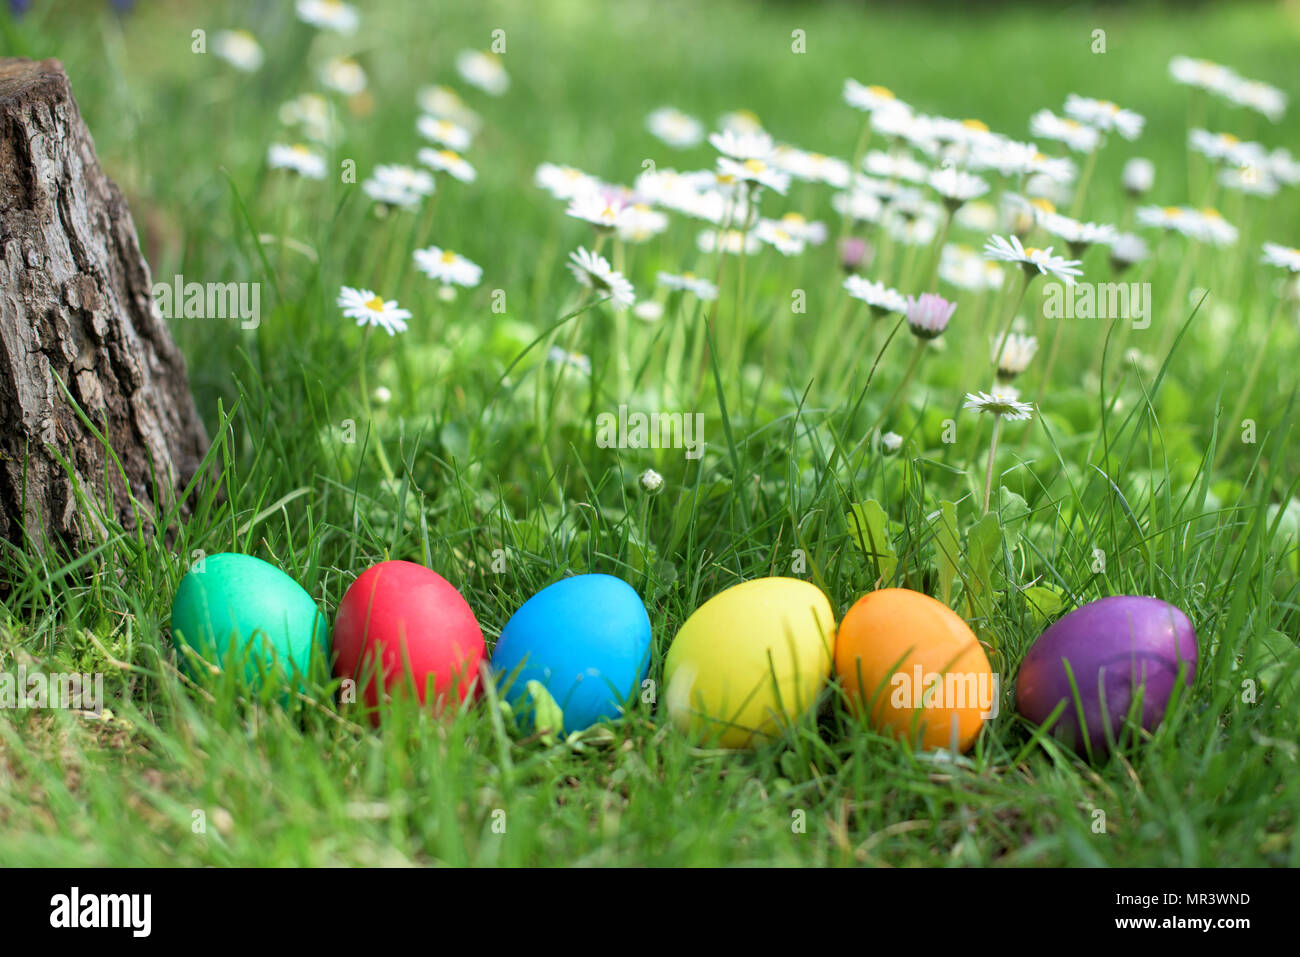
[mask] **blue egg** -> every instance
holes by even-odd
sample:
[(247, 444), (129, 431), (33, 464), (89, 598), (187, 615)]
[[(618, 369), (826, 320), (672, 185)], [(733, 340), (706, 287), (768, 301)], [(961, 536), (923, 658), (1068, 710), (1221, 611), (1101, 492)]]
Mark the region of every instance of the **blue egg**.
[(563, 711), (565, 732), (580, 731), (604, 719), (618, 717), (647, 674), (651, 647), (651, 626), (642, 600), (631, 586), (616, 577), (602, 574), (587, 574), (567, 578), (548, 586), (526, 601), (507, 623), (495, 647), (491, 664), (512, 706), (527, 697), (526, 686), (531, 681), (540, 682)]

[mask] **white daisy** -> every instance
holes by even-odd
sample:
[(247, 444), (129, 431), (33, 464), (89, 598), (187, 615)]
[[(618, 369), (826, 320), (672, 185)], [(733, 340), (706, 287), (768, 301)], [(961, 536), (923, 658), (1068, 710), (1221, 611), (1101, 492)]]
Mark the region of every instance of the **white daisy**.
[(1268, 154), (1260, 143), (1243, 141), (1234, 135), (1227, 133), (1214, 133), (1201, 129), (1191, 129), (1188, 135), (1188, 142), (1191, 147), (1208, 158), (1239, 166), (1262, 166), (1268, 164)]
[(1130, 110), (1124, 109), (1109, 101), (1092, 99), (1069, 93), (1065, 105), (1065, 112), (1068, 117), (1091, 126), (1102, 132), (1116, 131), (1124, 138), (1131, 141), (1137, 139), (1141, 134), (1145, 121), (1142, 116)]
[(846, 78), (843, 88), (843, 97), (846, 103), (855, 108), (869, 113), (882, 108), (887, 109), (906, 108), (906, 104), (898, 100), (893, 92), (887, 88), (877, 85), (866, 86), (851, 78)]
[(399, 308), (395, 300), (386, 301), (372, 291), (343, 286), (337, 300), (337, 305), (342, 308), (345, 317), (356, 319), (358, 326), (380, 326), (391, 336), (407, 330), (406, 320), (411, 319), (411, 313), (407, 310)]
[(903, 444), (903, 437), (897, 433), (891, 431), (885, 433), (880, 436), (880, 447), (885, 454), (892, 454), (898, 452), (901, 448)]
[(1145, 240), (1133, 233), (1118, 233), (1109, 240), (1111, 262), (1118, 272), (1138, 262), (1146, 260), (1150, 255), (1150, 249)]
[(1010, 332), (1004, 337), (995, 337), (991, 345), (991, 359), (997, 363), (997, 376), (1000, 381), (1010, 382), (1027, 368), (1037, 351), (1038, 343), (1036, 337), (1015, 332)]
[(1032, 135), (1061, 142), (1074, 152), (1089, 153), (1096, 148), (1100, 140), (1100, 134), (1097, 129), (1074, 119), (1058, 116), (1050, 110), (1044, 108), (1031, 116), (1030, 129)]
[(825, 223), (818, 221), (809, 221), (801, 213), (791, 211), (785, 214), (778, 221), (779, 225), (793, 236), (811, 245), (821, 245), (828, 238), (828, 231)]
[(629, 215), (631, 208), (621, 193), (604, 187), (575, 195), (566, 209), (566, 215), (585, 221), (601, 230), (611, 231), (625, 223)]
[(950, 166), (931, 172), (928, 178), (929, 186), (942, 196), (947, 207), (954, 210), (970, 200), (978, 198), (988, 192), (989, 186), (983, 179)]
[(421, 87), (417, 94), (417, 102), (424, 113), (453, 122), (473, 134), (478, 131), (481, 121), (477, 113), (465, 103), (453, 89), (442, 85)]
[(763, 127), (757, 115), (751, 111), (742, 109), (726, 113), (719, 117), (718, 124), (721, 130), (728, 131), (738, 134), (755, 134), (763, 132)]
[(350, 5), (339, 0), (297, 0), (295, 7), (298, 18), (309, 25), (347, 35), (354, 34), (361, 20), (356, 9)]
[(938, 275), (944, 281), (960, 289), (971, 291), (993, 290), (1001, 288), (1004, 278), (1004, 271), (997, 264), (984, 259), (980, 254), (966, 246), (955, 244), (946, 244), (941, 253)]
[(1201, 88), (1222, 95), (1226, 94), (1227, 89), (1239, 80), (1235, 73), (1227, 67), (1202, 59), (1197, 59), (1181, 56), (1174, 56), (1169, 63), (1169, 73), (1175, 81), (1185, 85)]
[(635, 294), (631, 283), (620, 273), (613, 270), (608, 261), (601, 256), (581, 247), (570, 255), (569, 269), (581, 284), (598, 292), (610, 296), (615, 306), (619, 308), (627, 308), (635, 304)]
[(908, 299), (896, 290), (886, 286), (882, 282), (868, 280), (860, 276), (852, 275), (843, 280), (843, 286), (850, 296), (868, 304), (877, 315), (893, 312), (906, 313), (908, 306)]
[(768, 219), (760, 219), (754, 230), (754, 234), (759, 240), (772, 246), (785, 256), (801, 255), (805, 248), (805, 241), (801, 238), (786, 230), (780, 222)]
[(302, 144), (287, 145), (283, 144), (271, 144), (268, 153), (268, 163), (271, 168), (288, 169), (310, 179), (324, 179), (326, 172), (326, 162), (324, 157)]
[(1150, 190), (1154, 184), (1155, 168), (1153, 163), (1148, 159), (1140, 157), (1135, 157), (1127, 160), (1122, 173), (1122, 183), (1126, 191), (1133, 196), (1141, 196)]
[(347, 96), (352, 96), (364, 91), (367, 85), (367, 77), (365, 71), (355, 59), (344, 57), (336, 57), (327, 61), (322, 68), (320, 76), (322, 85), (326, 88)]
[(647, 322), (657, 322), (662, 318), (664, 311), (663, 304), (655, 300), (644, 300), (637, 303), (633, 309), (633, 314), (638, 318)]
[(245, 30), (220, 31), (213, 39), (213, 52), (236, 68), (244, 72), (256, 72), (262, 65), (265, 59), (262, 49), (254, 35)]
[(403, 165), (381, 165), (376, 167), (371, 178), (363, 182), (363, 189), (372, 200), (389, 206), (408, 208), (418, 206), (422, 199), (435, 191), (434, 177), (426, 171)]
[(697, 235), (697, 246), (701, 252), (708, 254), (720, 250), (729, 254), (738, 254), (743, 250), (747, 255), (755, 253), (761, 248), (761, 241), (751, 232), (745, 232), (735, 229), (723, 230), (719, 241), (718, 231), (706, 228)]
[(1268, 159), (1270, 172), (1278, 181), (1286, 185), (1293, 185), (1300, 184), (1300, 161), (1296, 160), (1288, 149), (1280, 147), (1273, 150)]
[(1052, 255), (1052, 247), (1041, 249), (1024, 247), (1017, 236), (1011, 235), (1008, 239), (998, 235), (992, 235), (983, 248), (985, 257), (992, 260), (1018, 263), (1032, 275), (1032, 270), (1060, 279), (1067, 285), (1072, 285), (1076, 276), (1082, 275), (1082, 271), (1078, 268), (1082, 263), (1077, 260), (1067, 260), (1063, 257)]
[(718, 287), (708, 280), (688, 272), (679, 275), (665, 272), (659, 272), (657, 278), (657, 283), (671, 290), (677, 290), (689, 292), (701, 300), (710, 301), (717, 299), (718, 295)]
[(1240, 79), (1228, 84), (1224, 92), (1225, 97), (1236, 104), (1259, 112), (1275, 123), (1281, 119), (1287, 108), (1287, 96), (1282, 90), (1262, 82)]
[(717, 168), (721, 176), (770, 188), (783, 195), (789, 187), (790, 176), (768, 162), (774, 148), (772, 138), (764, 132), (752, 133), (739, 133), (729, 130), (710, 134), (709, 141), (724, 156), (718, 157)]
[(463, 79), (468, 83), (494, 96), (499, 96), (506, 92), (509, 86), (509, 77), (498, 56), (494, 53), (474, 50), (462, 50), (456, 57), (456, 68)]
[(635, 203), (624, 210), (617, 225), (618, 237), (625, 242), (636, 243), (645, 242), (666, 231), (669, 225), (669, 218), (666, 214), (643, 203)]
[(1006, 139), (973, 149), (968, 164), (973, 169), (992, 169), (1008, 177), (1042, 174), (1059, 183), (1070, 183), (1075, 177), (1075, 167), (1068, 158), (1050, 158), (1040, 152), (1035, 144)]
[(1290, 248), (1270, 242), (1265, 242), (1262, 247), (1264, 255), (1261, 261), (1267, 264), (1287, 269), (1293, 272), (1300, 273), (1300, 248)]
[(579, 195), (598, 191), (603, 185), (597, 178), (574, 167), (543, 162), (537, 168), (534, 175), (534, 182), (558, 200), (570, 200)]
[(804, 182), (820, 182), (825, 183), (837, 189), (843, 189), (849, 186), (851, 175), (849, 164), (843, 160), (833, 156), (805, 151), (789, 145), (777, 145), (768, 159), (768, 163)]
[(856, 188), (852, 191), (836, 193), (831, 197), (831, 204), (834, 210), (842, 216), (858, 222), (877, 222), (883, 213), (884, 205), (879, 196), (860, 188)]
[(420, 162), (436, 170), (445, 172), (461, 182), (473, 182), (476, 178), (476, 170), (455, 151), (446, 149), (438, 150), (426, 147), (419, 150), (417, 156)]
[(656, 494), (662, 489), (664, 482), (663, 476), (659, 473), (652, 469), (647, 469), (638, 476), (638, 483), (642, 490), (649, 494)]
[(468, 149), (472, 140), (472, 135), (469, 130), (452, 121), (430, 114), (425, 114), (420, 116), (417, 122), (417, 130), (425, 138), (458, 152)]
[(1220, 170), (1218, 177), (1219, 183), (1228, 189), (1254, 196), (1274, 196), (1281, 188), (1266, 167), (1244, 166), (1242, 167), (1230, 167)]
[(882, 221), (883, 227), (890, 236), (897, 241), (909, 245), (924, 246), (933, 243), (939, 231), (939, 220), (937, 215), (929, 211), (913, 212), (895, 207), (886, 211)]
[(1113, 225), (1082, 222), (1056, 212), (1046, 212), (1036, 207), (1036, 221), (1044, 230), (1068, 243), (1077, 256), (1080, 252), (1080, 248), (1096, 243), (1107, 243), (1118, 233)]
[(427, 248), (414, 250), (413, 258), (418, 268), (428, 277), (445, 285), (456, 285), (472, 288), (478, 286), (481, 281), (482, 273), (481, 267), (453, 251), (431, 246)]
[(338, 127), (332, 103), (325, 97), (316, 93), (305, 93), (292, 100), (287, 101), (280, 106), (278, 115), (281, 122), (290, 127), (300, 127), (307, 138), (320, 143), (332, 143), (337, 137)]
[(894, 180), (899, 179), (918, 184), (925, 183), (931, 172), (929, 168), (905, 153), (890, 153), (882, 151), (871, 151), (863, 158), (863, 167), (869, 175)]
[(998, 221), (997, 207), (988, 201), (976, 200), (964, 204), (956, 214), (954, 220), (957, 225), (963, 228), (982, 233), (996, 232)]
[(1032, 417), (1033, 405), (1019, 401), (1018, 391), (1009, 387), (996, 387), (990, 392), (967, 393), (963, 407), (981, 413), (989, 413), (1012, 420), (1026, 420)]
[(729, 129), (709, 134), (709, 141), (719, 152), (732, 159), (739, 160), (757, 159), (766, 161), (773, 151), (775, 145), (770, 135), (761, 130), (753, 132), (738, 132)]
[(651, 134), (671, 146), (679, 148), (688, 148), (698, 145), (704, 138), (704, 126), (699, 120), (675, 108), (663, 107), (653, 111), (647, 116), (646, 125)]

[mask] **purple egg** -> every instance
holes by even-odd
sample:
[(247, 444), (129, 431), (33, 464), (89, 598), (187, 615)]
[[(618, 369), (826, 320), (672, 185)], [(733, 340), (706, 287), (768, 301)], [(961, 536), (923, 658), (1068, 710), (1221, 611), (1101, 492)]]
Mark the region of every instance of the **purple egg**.
[(1016, 707), (1020, 714), (1035, 724), (1044, 722), (1061, 701), (1068, 702), (1053, 728), (1054, 735), (1079, 750), (1083, 745), (1078, 709), (1065, 666), (1067, 661), (1076, 684), (1090, 748), (1103, 753), (1108, 749), (1107, 722), (1111, 739), (1116, 738), (1140, 688), (1142, 694), (1141, 727), (1153, 731), (1163, 716), (1178, 677), (1180, 666), (1186, 665), (1185, 684), (1191, 686), (1198, 659), (1197, 637), (1187, 616), (1173, 605), (1149, 596), (1114, 596), (1091, 602), (1063, 616), (1038, 637), (1024, 657), (1016, 684)]

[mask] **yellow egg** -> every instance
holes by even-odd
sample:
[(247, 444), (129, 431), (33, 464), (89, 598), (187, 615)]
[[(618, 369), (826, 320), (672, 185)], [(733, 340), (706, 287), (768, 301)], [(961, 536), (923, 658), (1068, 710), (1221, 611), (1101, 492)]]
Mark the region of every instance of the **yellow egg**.
[(1000, 689), (981, 644), (962, 618), (935, 598), (906, 589), (888, 588), (866, 594), (846, 613), (835, 641), (835, 671), (854, 712), (861, 711), (864, 702), (869, 702), (872, 725), (897, 737), (915, 740), (923, 747), (967, 751), (977, 738), (985, 719), (995, 713)]
[(687, 618), (667, 652), (664, 671), (664, 699), (670, 720), (681, 730), (710, 744), (731, 748), (755, 747), (807, 712), (830, 673), (835, 624), (829, 600), (815, 585), (794, 578), (768, 577), (738, 584), (716, 595)]

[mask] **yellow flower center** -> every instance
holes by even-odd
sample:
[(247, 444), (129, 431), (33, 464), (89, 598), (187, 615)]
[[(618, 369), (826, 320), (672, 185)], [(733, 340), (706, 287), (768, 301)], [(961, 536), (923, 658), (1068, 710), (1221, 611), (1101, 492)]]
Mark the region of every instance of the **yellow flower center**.
[(1047, 213), (1055, 213), (1056, 209), (1053, 203), (1049, 200), (1045, 198), (1036, 198), (1032, 200), (1030, 204)]
[(980, 132), (989, 132), (988, 125), (977, 119), (964, 119), (961, 125), (965, 128)]
[(1241, 141), (1235, 135), (1228, 133), (1219, 134), (1222, 142), (1229, 145), (1238, 143)]
[(1183, 213), (1182, 209), (1178, 207), (1165, 207), (1164, 210), (1165, 214), (1171, 217), (1177, 217), (1182, 215)]
[(877, 85), (867, 87), (869, 92), (878, 97), (889, 99), (894, 99), (895, 96), (890, 89)]
[(441, 261), (445, 264), (450, 264), (456, 261), (457, 255), (453, 252), (448, 250), (442, 252)]
[(449, 150), (443, 150), (438, 153), (445, 161), (452, 163), (457, 163), (462, 160), (456, 152)]
[(810, 153), (808, 156), (809, 160), (814, 163), (819, 164), (823, 163), (827, 158), (824, 154), (816, 153)]
[(364, 303), (365, 307), (371, 310), (382, 312), (384, 309), (384, 302), (379, 296), (375, 296)]
[(756, 159), (747, 159), (743, 164), (745, 169), (752, 173), (761, 173), (766, 169), (766, 165), (763, 161)]
[(299, 156), (307, 156), (311, 155), (311, 149), (302, 143), (297, 143), (292, 146), (292, 151)]
[(1222, 219), (1222, 215), (1214, 208), (1207, 207), (1202, 209), (1202, 212), (1205, 216), (1216, 219)]
[(789, 212), (782, 217), (783, 221), (795, 224), (801, 224), (806, 222), (805, 217), (801, 214), (797, 212)]
[(1032, 258), (1039, 256), (1042, 252), (1038, 247), (1023, 247), (1027, 257)]

